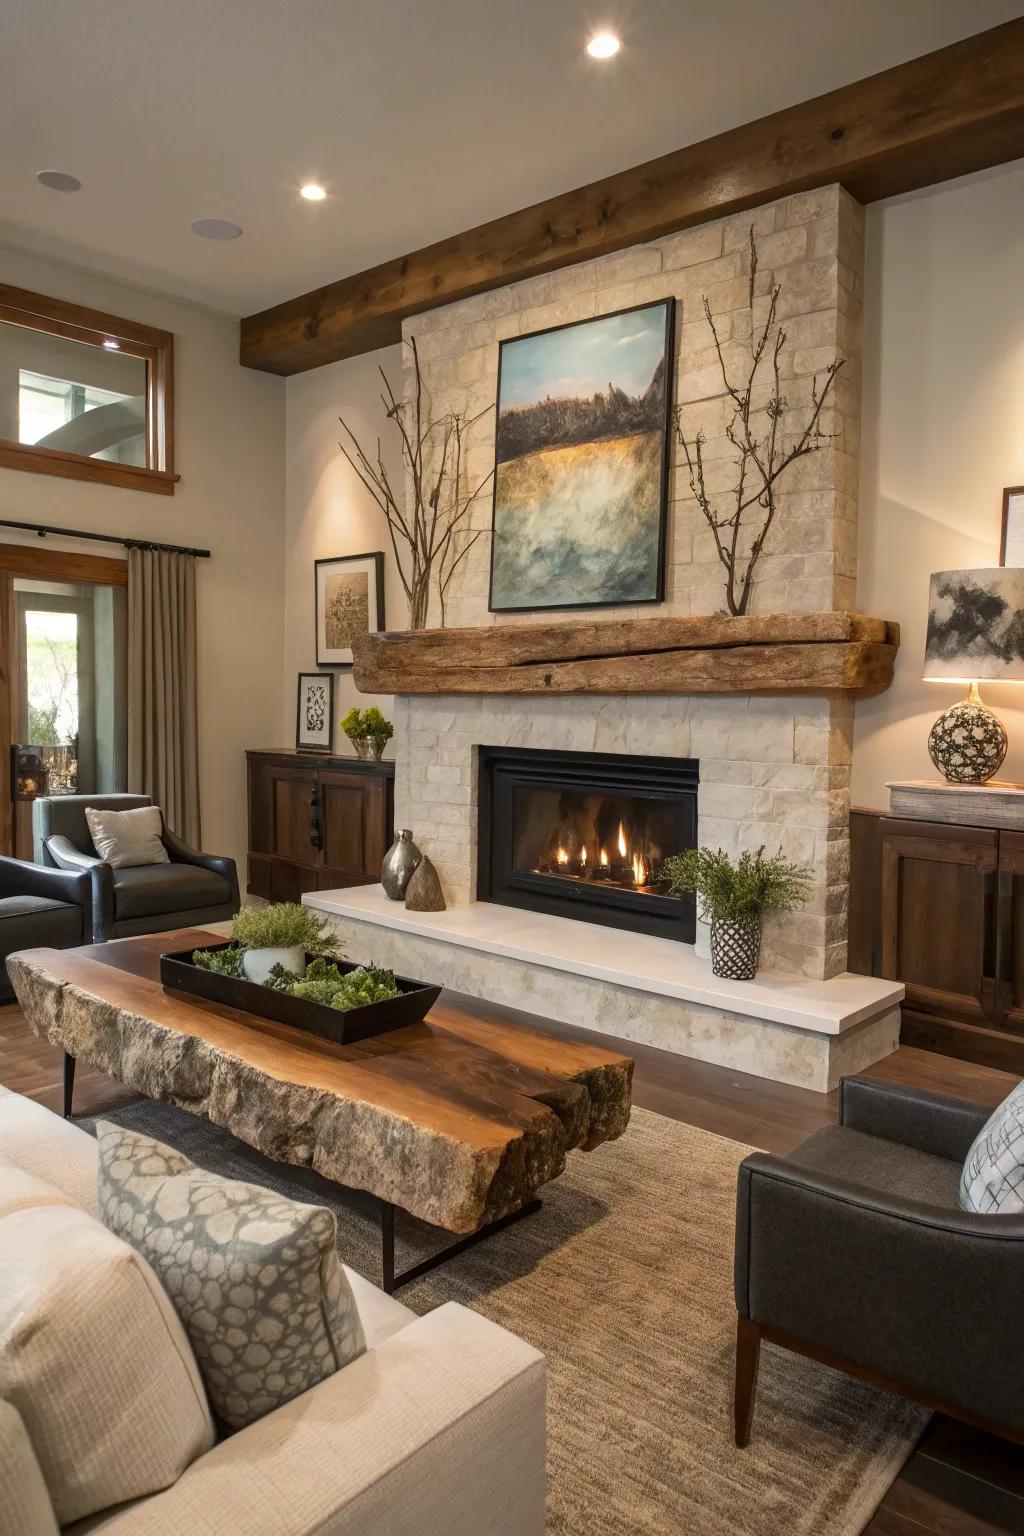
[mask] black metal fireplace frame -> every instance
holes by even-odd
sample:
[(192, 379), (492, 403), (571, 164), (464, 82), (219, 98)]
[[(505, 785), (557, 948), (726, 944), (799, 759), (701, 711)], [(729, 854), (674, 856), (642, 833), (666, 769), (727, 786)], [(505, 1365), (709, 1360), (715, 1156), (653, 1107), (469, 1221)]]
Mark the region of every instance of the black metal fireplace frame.
[(478, 748), (478, 899), (692, 943), (695, 936), (695, 904), (693, 898), (673, 898), (587, 883), (568, 883), (556, 876), (514, 870), (514, 791), (517, 784), (537, 784), (569, 790), (624, 794), (643, 799), (677, 801), (687, 823), (688, 847), (696, 844), (699, 767), (697, 760), (621, 754), (482, 746)]

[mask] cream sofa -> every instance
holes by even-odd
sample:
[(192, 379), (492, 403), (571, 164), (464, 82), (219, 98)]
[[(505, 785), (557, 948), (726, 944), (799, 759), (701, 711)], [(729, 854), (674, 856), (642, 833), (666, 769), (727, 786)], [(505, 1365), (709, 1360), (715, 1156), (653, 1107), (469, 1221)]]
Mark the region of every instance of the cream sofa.
[[(452, 1302), (421, 1318), (348, 1269), (367, 1341), (365, 1355), (303, 1395), (199, 1455), (167, 1489), (64, 1526), (78, 1536), (99, 1532), (111, 1536), (359, 1536), (539, 1536), (544, 1528), (545, 1460), (545, 1366), (543, 1356), (504, 1329)], [(97, 1144), (86, 1132), (27, 1099), (0, 1088), (0, 1161), (53, 1185), (65, 1201), (95, 1215)], [(22, 1419), (10, 1405), (0, 1401), (0, 1530), (43, 1536), (58, 1530), (47, 1490)]]

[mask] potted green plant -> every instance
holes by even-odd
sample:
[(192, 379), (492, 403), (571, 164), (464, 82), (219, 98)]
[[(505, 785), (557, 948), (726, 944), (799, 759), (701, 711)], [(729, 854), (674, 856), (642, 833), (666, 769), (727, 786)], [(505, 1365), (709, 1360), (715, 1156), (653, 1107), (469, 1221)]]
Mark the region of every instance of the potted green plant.
[(233, 918), (231, 939), (237, 951), (241, 951), (240, 961), (242, 973), (251, 981), (265, 983), (272, 969), (277, 965), (299, 977), (305, 975), (307, 955), (328, 958), (339, 957), (339, 942), (326, 916), (293, 902), (244, 907)]
[(358, 757), (381, 760), (385, 745), (393, 737), (394, 731), (392, 723), (384, 717), (380, 709), (374, 706), (361, 711), (356, 707), (350, 708), (341, 721), (342, 731), (351, 740)]
[(813, 872), (780, 856), (766, 857), (763, 845), (754, 852), (745, 852), (734, 862), (722, 849), (696, 848), (667, 858), (660, 872), (672, 896), (696, 893), (699, 915), (711, 925), (712, 974), (728, 979), (754, 979), (758, 967), (763, 917), (768, 913), (790, 911), (808, 899)]

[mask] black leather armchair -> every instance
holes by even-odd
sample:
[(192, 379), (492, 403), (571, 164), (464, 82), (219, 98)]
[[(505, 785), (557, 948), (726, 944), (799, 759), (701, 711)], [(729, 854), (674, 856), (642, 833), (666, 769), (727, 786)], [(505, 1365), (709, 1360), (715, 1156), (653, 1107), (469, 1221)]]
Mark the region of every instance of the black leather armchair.
[(97, 858), (85, 817), (87, 807), (119, 811), (151, 805), (150, 797), (138, 795), (82, 795), (39, 798), (33, 805), (36, 857), (44, 864), (84, 874), (89, 883), (93, 942), (227, 920), (239, 910), (240, 902), (236, 865), (232, 858), (204, 854), (190, 847), (164, 826), (161, 837), (170, 862), (119, 869)]
[(989, 1110), (881, 1079), (854, 1076), (840, 1084), (840, 1124), (819, 1130), (786, 1157), (755, 1154), (740, 1165), (734, 1283), (738, 1313), (735, 1412), (736, 1444), (749, 1443), (761, 1339), (817, 1359), (1002, 1436), (1024, 1444), (1024, 1321), (1020, 1312), (1024, 1268), (1024, 1216), (972, 1215), (959, 1208), (958, 1189), (963, 1161)]
[(91, 903), (90, 880), (87, 874), (47, 869), (9, 857), (0, 857), (0, 1001), (8, 1001), (14, 996), (6, 968), (7, 956), (19, 950), (37, 947), (67, 948), (91, 942)]

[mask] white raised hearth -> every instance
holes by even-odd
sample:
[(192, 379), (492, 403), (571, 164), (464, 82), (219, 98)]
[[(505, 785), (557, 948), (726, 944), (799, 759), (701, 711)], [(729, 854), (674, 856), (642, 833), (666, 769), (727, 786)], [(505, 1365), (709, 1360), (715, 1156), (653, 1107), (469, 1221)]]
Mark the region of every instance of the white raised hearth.
[(822, 981), (764, 970), (753, 982), (726, 981), (712, 976), (710, 964), (684, 943), (486, 903), (459, 906), (442, 913), (409, 912), (377, 886), (307, 893), (302, 901), (328, 915), (351, 956), (495, 1002), (766, 1078), (825, 1092), (844, 1074), (856, 1072), (893, 1051), (898, 1043), (902, 985), (847, 973)]

